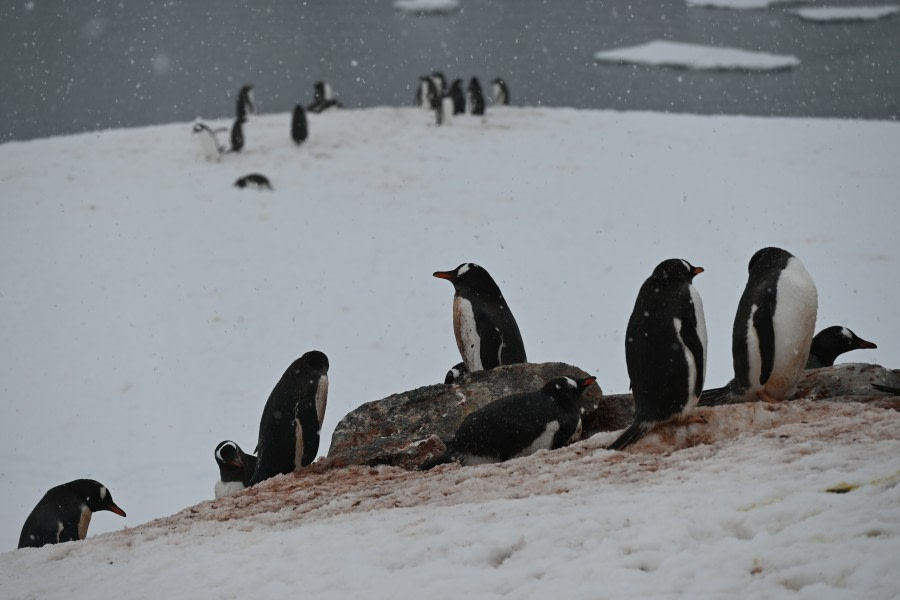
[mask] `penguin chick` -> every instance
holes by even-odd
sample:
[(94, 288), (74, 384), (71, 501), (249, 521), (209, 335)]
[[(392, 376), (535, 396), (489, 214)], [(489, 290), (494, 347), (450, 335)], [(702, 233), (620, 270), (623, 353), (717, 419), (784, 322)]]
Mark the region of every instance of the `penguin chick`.
[(557, 449), (566, 444), (575, 434), (581, 425), (581, 412), (579, 398), (588, 387), (596, 381), (595, 377), (576, 379), (565, 377), (557, 377), (548, 382), (538, 391), (507, 396), (490, 403), (468, 415), (461, 423), (453, 439), (446, 443), (446, 453), (420, 466), (419, 470), (428, 470), (440, 464), (459, 462), (465, 466), (503, 461), (532, 454), (542, 449)]
[(432, 276), (450, 281), (454, 286), (455, 292), (453, 304), (453, 326), (458, 349), (468, 372), (490, 369), (496, 366), (528, 362), (518, 326), (497, 285), (485, 269), (473, 263), (463, 263), (453, 270), (435, 272)]
[(860, 338), (848, 328), (840, 326), (830, 326), (817, 333), (812, 340), (809, 357), (805, 368), (810, 369), (833, 366), (835, 360), (839, 355), (855, 349), (873, 349), (877, 348), (876, 344)]
[(88, 479), (78, 479), (49, 489), (25, 520), (17, 548), (30, 547), (40, 547), (45, 545), (85, 539), (93, 512), (107, 510), (124, 517), (126, 513), (115, 504), (108, 489), (97, 481)]
[(704, 270), (680, 259), (669, 259), (660, 263), (640, 288), (626, 331), (626, 362), (633, 392), (635, 411), (634, 421), (607, 449), (620, 450), (637, 441), (657, 425), (671, 421), (689, 413), (697, 405), (705, 377), (707, 334), (701, 297), (692, 284), (693, 278)]

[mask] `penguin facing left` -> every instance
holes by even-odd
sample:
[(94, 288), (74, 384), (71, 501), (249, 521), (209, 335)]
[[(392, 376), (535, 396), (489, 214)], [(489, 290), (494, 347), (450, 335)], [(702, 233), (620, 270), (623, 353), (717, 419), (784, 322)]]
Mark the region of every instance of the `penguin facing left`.
[(453, 326), (458, 348), (466, 368), (470, 372), (489, 369), (502, 365), (527, 362), (523, 341), (516, 321), (496, 283), (484, 267), (471, 263), (465, 263), (450, 271), (437, 271), (432, 276), (450, 281), (454, 286), (455, 291), (453, 303)]
[(230, 148), (230, 152), (239, 152), (243, 149), (245, 142), (243, 131), (243, 124), (247, 121), (246, 117), (238, 117), (234, 122), (230, 134), (230, 140), (231, 144)]
[(693, 278), (704, 270), (681, 259), (669, 259), (660, 263), (640, 288), (626, 331), (626, 363), (633, 393), (635, 410), (634, 421), (607, 449), (620, 450), (637, 441), (657, 425), (674, 420), (688, 414), (697, 405), (705, 378), (707, 334), (701, 297), (692, 284)]
[(469, 414), (461, 423), (453, 439), (446, 443), (446, 453), (421, 465), (419, 470), (427, 470), (441, 464), (460, 462), (463, 466), (499, 462), (532, 454), (542, 449), (552, 450), (564, 446), (575, 434), (581, 425), (581, 410), (578, 400), (585, 390), (597, 380), (591, 376), (581, 379), (558, 377), (551, 380), (536, 392), (515, 394), (498, 399)]
[(247, 487), (254, 472), (257, 460), (256, 456), (246, 454), (234, 441), (226, 440), (218, 444), (215, 449), (214, 454), (219, 470), (220, 478), (216, 483), (214, 491), (216, 499), (238, 493)]
[(493, 103), (497, 105), (510, 105), (510, 99), (508, 87), (506, 83), (503, 79), (498, 77), (492, 81)]
[(251, 114), (255, 114), (255, 108), (252, 85), (245, 85), (240, 88), (236, 104), (236, 119), (245, 119)]
[(93, 512), (107, 510), (124, 517), (126, 513), (116, 505), (109, 490), (97, 481), (88, 479), (78, 479), (52, 488), (48, 490), (29, 515), (24, 523), (17, 548), (36, 547), (70, 541), (83, 540), (86, 536), (91, 517)]
[(810, 353), (805, 368), (810, 369), (833, 366), (836, 358), (846, 352), (858, 349), (873, 349), (877, 348), (876, 344), (860, 338), (848, 328), (840, 326), (830, 326), (819, 332), (813, 337), (810, 349)]
[(260, 421), (256, 467), (249, 485), (254, 485), (276, 475), (293, 472), (297, 467), (309, 465), (316, 457), (327, 400), (329, 363), (325, 354), (319, 351), (310, 351), (303, 355), (289, 366), (269, 396)]
[(817, 314), (818, 301), (815, 283), (801, 261), (788, 251), (774, 247), (766, 247), (753, 254), (748, 265), (748, 280), (738, 305), (732, 333), (732, 352), (735, 378), (723, 387), (703, 391), (699, 405), (713, 405), (737, 402), (761, 400), (775, 402), (782, 400), (794, 390), (808, 360)]
[(472, 77), (467, 88), (467, 101), (469, 113), (473, 115), (485, 115), (485, 101), (482, 88), (477, 77)]
[(298, 145), (302, 144), (308, 137), (308, 123), (306, 113), (302, 105), (297, 103), (293, 111), (291, 125), (291, 139)]

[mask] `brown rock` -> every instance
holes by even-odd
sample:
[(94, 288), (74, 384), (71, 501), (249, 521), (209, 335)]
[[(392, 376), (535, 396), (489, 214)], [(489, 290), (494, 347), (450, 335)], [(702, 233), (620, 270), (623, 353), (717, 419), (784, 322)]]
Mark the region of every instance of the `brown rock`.
[(900, 375), (896, 372), (877, 365), (864, 363), (846, 363), (833, 366), (807, 370), (799, 382), (793, 398), (839, 402), (859, 402), (900, 411), (900, 398), (874, 388), (871, 384), (879, 384), (894, 387), (900, 387)]

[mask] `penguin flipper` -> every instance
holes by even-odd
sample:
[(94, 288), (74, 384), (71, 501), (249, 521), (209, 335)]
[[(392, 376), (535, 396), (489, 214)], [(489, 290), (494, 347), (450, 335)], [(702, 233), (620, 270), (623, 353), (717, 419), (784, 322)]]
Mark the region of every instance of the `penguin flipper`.
[(877, 390), (891, 394), (896, 396), (900, 394), (900, 388), (878, 384), (872, 384), (872, 387)]
[(763, 303), (758, 307), (753, 316), (753, 324), (758, 340), (761, 365), (759, 384), (764, 385), (769, 379), (773, 370), (775, 355), (774, 310), (774, 295), (770, 293), (765, 296)]
[(696, 318), (693, 311), (689, 311), (689, 322), (686, 326), (681, 328), (680, 333), (683, 342), (694, 359), (696, 373), (694, 389), (689, 391), (693, 394), (699, 396), (702, 392), (704, 380), (705, 367), (704, 362), (705, 358), (704, 353), (704, 347), (698, 332)]
[(612, 444), (607, 447), (608, 450), (621, 450), (643, 438), (653, 427), (656, 423), (652, 422), (635, 420)]

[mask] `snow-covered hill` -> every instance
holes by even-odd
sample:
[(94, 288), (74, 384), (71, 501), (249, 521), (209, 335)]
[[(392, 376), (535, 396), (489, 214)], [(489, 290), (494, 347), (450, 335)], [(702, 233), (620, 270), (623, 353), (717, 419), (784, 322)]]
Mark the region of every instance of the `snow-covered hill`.
[[(264, 400), (289, 362), (310, 348), (325, 351), (331, 360), (331, 387), (321, 454), (339, 418), (360, 403), (440, 380), (458, 356), (451, 331), (451, 288), (430, 274), (472, 260), (491, 270), (516, 314), (531, 361), (567, 361), (597, 375), (604, 392), (626, 392), (623, 331), (639, 285), (661, 259), (681, 256), (707, 269), (695, 282), (704, 300), (710, 337), (709, 385), (729, 379), (731, 323), (751, 253), (768, 244), (784, 246), (802, 259), (820, 287), (820, 325), (845, 324), (880, 347), (847, 358), (898, 367), (897, 277), (900, 131), (897, 123), (741, 118), (525, 108), (496, 109), (437, 129), (428, 113), (409, 108), (379, 108), (310, 115), (311, 140), (297, 149), (290, 140), (288, 115), (264, 115), (246, 124), (247, 151), (208, 163), (187, 123), (0, 145), (3, 357), (0, 375), (6, 417), (0, 423), (0, 549), (13, 549), (23, 520), (46, 488), (81, 476), (107, 483), (128, 519), (100, 512), (91, 523), (91, 536), (169, 515), (212, 496), (214, 445), (229, 438), (252, 450)], [(529, 547), (521, 568), (487, 586), (496, 595), (530, 576), (534, 594), (576, 574), (596, 586), (572, 585), (585, 597), (600, 596), (614, 574), (634, 561), (636, 584), (698, 592), (742, 585), (711, 548), (706, 564), (719, 583), (706, 589), (683, 568), (704, 544), (693, 544), (673, 568), (667, 548), (690, 527), (702, 539), (726, 540), (728, 527), (702, 528), (708, 500), (739, 497), (744, 507), (778, 497), (785, 481), (850, 511), (867, 493), (888, 499), (895, 487), (871, 486), (841, 497), (819, 489), (852, 477), (863, 456), (872, 456), (859, 483), (889, 478), (899, 470), (894, 442), (805, 443), (821, 477), (807, 484), (789, 469), (769, 480), (765, 451), (793, 452), (790, 442), (764, 436), (742, 451), (738, 442), (673, 454), (686, 495), (642, 483), (648, 475), (634, 473), (631, 485), (610, 484), (589, 469), (571, 477), (587, 486), (575, 505), (570, 494), (538, 495), (533, 501), (487, 497), (445, 508), (390, 508), (364, 517), (337, 514), (295, 529), (283, 522), (262, 538), (244, 533), (268, 517), (244, 515), (232, 528), (204, 520), (173, 536), (103, 538), (79, 544), (0, 556), (0, 596), (27, 597), (49, 557), (69, 556), (54, 565), (95, 563), (95, 577), (129, 578), (133, 571), (171, 568), (218, 597), (215, 578), (234, 572), (232, 557), (253, 558), (256, 591), (273, 569), (290, 569), (291, 581), (352, 591), (383, 575), (420, 590), (447, 561), (446, 593), (475, 590), (452, 564), (480, 568), (495, 548)], [(860, 542), (864, 557), (850, 561), (832, 541), (821, 546), (855, 570), (878, 544), (896, 545), (895, 520)], [(784, 539), (755, 520), (741, 533), (782, 557)], [(237, 190), (232, 181), (253, 170), (269, 175), (275, 191)], [(662, 507), (625, 556), (626, 527), (659, 503)], [(627, 521), (586, 522), (616, 503), (635, 504)], [(816, 556), (800, 550), (796, 575), (770, 575), (804, 583)], [(693, 471), (697, 451), (725, 457), (705, 464), (723, 479)], [(771, 510), (809, 515), (805, 494)], [(829, 573), (831, 588), (861, 589), (854, 576)], [(832, 540), (823, 522), (804, 520), (813, 539)], [(609, 554), (591, 554), (610, 535), (624, 540)], [(586, 454), (591, 464), (613, 460), (600, 450)], [(469, 542), (493, 530), (499, 542)], [(146, 594), (158, 592), (157, 581), (146, 577)], [(628, 559), (653, 549), (653, 561)], [(746, 453), (745, 460), (727, 462), (731, 452)], [(423, 567), (405, 573), (409, 560)]]

